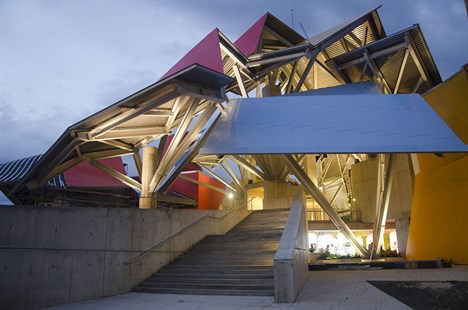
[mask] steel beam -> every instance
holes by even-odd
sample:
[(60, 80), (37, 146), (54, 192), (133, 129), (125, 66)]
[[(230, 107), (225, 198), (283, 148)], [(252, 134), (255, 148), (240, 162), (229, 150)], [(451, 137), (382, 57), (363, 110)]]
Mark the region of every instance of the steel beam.
[(139, 191), (141, 191), (141, 184), (136, 181), (133, 179), (117, 171), (96, 160), (91, 158), (83, 157), (86, 160), (93, 166), (107, 174), (115, 178), (126, 185), (138, 190)]
[(172, 171), (171, 176), (158, 188), (158, 192), (166, 193), (177, 177), (183, 170), (195, 157), (198, 153), (201, 147), (209, 136), (213, 128), (221, 114), (218, 114), (217, 118), (214, 121), (209, 128), (207, 128), (202, 137), (195, 141), (193, 145), (188, 147), (187, 153), (185, 156), (181, 154), (181, 158), (183, 158), (182, 162), (177, 163), (176, 170)]
[(304, 83), (314, 63), (316, 59), (316, 54), (314, 57), (310, 58), (310, 59), (295, 89), (294, 92), (299, 92), (299, 91)]
[(231, 189), (232, 191), (236, 192), (239, 190), (237, 189), (231, 185), (217, 174), (206, 166), (207, 165), (201, 164), (204, 169), (205, 167), (206, 172), (216, 179), (221, 182), (227, 187)]
[(300, 166), (296, 162), (291, 155), (287, 154), (282, 154), (281, 157), (284, 162), (290, 169), (298, 179), (304, 187), (314, 198), (319, 204), (334, 224), (340, 231), (353, 245), (359, 254), (363, 256), (367, 256), (368, 252), (359, 242), (351, 230), (346, 224), (339, 216), (327, 200), (320, 191), (314, 184)]
[(385, 79), (380, 70), (372, 59), (371, 59), (367, 50), (365, 50), (364, 54), (364, 58), (374, 75), (375, 76), (382, 82), (386, 89), (388, 94), (391, 94), (392, 92), (388, 84)]
[(133, 153), (133, 157), (135, 165), (138, 175), (140, 178), (141, 180), (142, 174), (142, 162), (141, 157), (139, 151), (139, 149), (135, 149)]
[(131, 145), (118, 140), (100, 140), (99, 142), (125, 150), (133, 153), (134, 147)]
[(195, 136), (199, 134), (203, 128), (217, 109), (215, 105), (212, 105), (209, 109), (202, 114), (197, 121), (177, 147), (177, 149), (173, 150), (170, 154), (166, 153), (165, 157), (164, 157), (155, 173), (151, 182), (150, 189), (153, 191), (158, 187), (170, 171), (170, 170), (174, 165), (181, 157), (185, 151), (189, 148), (190, 144), (194, 141)]
[(380, 154), (378, 161), (377, 191), (376, 210), (373, 232), (373, 242), (370, 259), (379, 254), (381, 243), (381, 238), (385, 230), (385, 226), (392, 187), (394, 174), (394, 169), (393, 169), (395, 154), (389, 154), (386, 172), (384, 174), (385, 162), (385, 154)]
[(252, 173), (258, 177), (262, 179), (265, 179), (265, 175), (259, 170), (242, 157), (243, 156), (237, 155), (230, 155), (229, 158), (245, 169)]
[(256, 67), (273, 63), (276, 63), (284, 61), (293, 62), (291, 61), (297, 60), (302, 57), (307, 55), (309, 51), (304, 51), (288, 55), (279, 56), (271, 58), (254, 61), (248, 63), (248, 68)]
[(237, 82), (238, 85), (242, 95), (244, 98), (248, 98), (248, 95), (243, 82), (239, 68), (238, 69), (237, 65), (233, 65), (232, 68), (234, 72)]
[[(378, 58), (382, 56), (385, 56), (394, 52), (407, 48), (407, 44), (404, 42), (398, 44), (379, 51), (373, 53), (369, 55), (370, 59), (373, 59)], [(363, 56), (343, 64), (337, 66), (337, 70), (341, 71), (342, 70), (355, 65), (365, 62), (366, 60), (364, 56)]]
[(426, 69), (414, 43), (411, 37), (407, 34), (406, 33), (405, 40), (405, 41), (408, 46), (409, 51), (418, 70), (425, 83), (430, 87), (434, 85), (433, 84)]
[(139, 107), (130, 109), (129, 110), (111, 118), (111, 119), (99, 125), (88, 133), (89, 139), (97, 138), (104, 134), (110, 130), (130, 120), (151, 110), (159, 105), (163, 104), (181, 95), (173, 88), (171, 88), (158, 98), (154, 100), (148, 100), (148, 102), (141, 103)]
[(218, 192), (226, 195), (227, 193), (227, 191), (213, 185), (203, 182), (199, 181), (189, 177), (182, 174), (181, 174), (177, 177), (179, 178), (193, 183), (196, 184), (203, 186)]
[(300, 60), (296, 60), (293, 65), (290, 73), (288, 82), (286, 86), (285, 93), (290, 93), (294, 75), (296, 74), (297, 67)]
[(100, 141), (107, 140), (115, 140), (128, 138), (132, 138), (146, 136), (155, 136), (160, 135), (166, 133), (165, 126), (152, 126), (154, 127), (138, 128), (116, 128), (103, 132), (98, 136), (96, 138), (92, 138), (92, 140)]
[(394, 92), (392, 93), (397, 94), (401, 81), (404, 71), (405, 70), (409, 54), (410, 54), (409, 49), (406, 49), (405, 51), (405, 55), (404, 55), (398, 76), (394, 91)]

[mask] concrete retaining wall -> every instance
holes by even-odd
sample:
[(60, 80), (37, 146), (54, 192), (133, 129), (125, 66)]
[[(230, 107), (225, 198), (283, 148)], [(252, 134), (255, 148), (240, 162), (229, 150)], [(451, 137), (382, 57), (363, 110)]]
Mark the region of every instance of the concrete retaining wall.
[[(244, 210), (230, 211), (213, 211), (185, 210), (94, 208), (68, 208), (8, 206), (0, 208), (0, 309), (32, 309), (113, 295), (130, 291), (131, 288), (168, 263), (207, 235), (214, 234), (224, 234), (248, 215), (249, 211)], [(205, 218), (142, 259), (132, 264), (125, 263), (203, 217)]]

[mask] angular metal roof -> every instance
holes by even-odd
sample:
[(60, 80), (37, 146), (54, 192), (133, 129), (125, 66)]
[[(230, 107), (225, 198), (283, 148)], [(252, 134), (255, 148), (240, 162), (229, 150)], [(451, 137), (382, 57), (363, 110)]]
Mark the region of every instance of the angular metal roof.
[(419, 153), (468, 152), (468, 146), (463, 143), (423, 99), (420, 95), (386, 95), (367, 94), (363, 95), (339, 95), (289, 96), (230, 100), (227, 106), (199, 154), (258, 154), (353, 153)]
[[(413, 26), (367, 45), (338, 56), (327, 61), (327, 65), (335, 69), (346, 83), (351, 83), (371, 79), (375, 77), (382, 82), (387, 93), (412, 93), (417, 91), (421, 93), (438, 84), (442, 81), (440, 75), (428, 48), (419, 25)], [(421, 77), (421, 82), (417, 81)]]
[(216, 28), (211, 32), (194, 47), (183, 57), (167, 72), (161, 77), (161, 81), (162, 80), (174, 74), (195, 64), (201, 65), (219, 73), (223, 74), (223, 67), (220, 48), (219, 43), (219, 30)]
[[(334, 37), (344, 29), (348, 29), (353, 30), (358, 26), (366, 21), (368, 21), (372, 31), (368, 34), (374, 36), (377, 38), (382, 38), (386, 36), (385, 31), (383, 27), (378, 14), (377, 11), (381, 6), (375, 8), (343, 23), (311, 37), (307, 41), (315, 46), (321, 45), (327, 41), (332, 40), (337, 40)], [(363, 38), (358, 38), (358, 40), (362, 40)]]
[[(0, 164), (0, 186), (13, 185), (20, 181), (40, 159), (43, 155), (37, 155), (29, 157), (2, 164)], [(60, 186), (64, 186), (65, 183), (63, 178), (63, 174), (61, 174), (48, 181), (48, 185), (60, 187)]]
[(85, 160), (117, 156), (125, 154), (133, 154), (134, 150), (155, 140), (167, 134), (179, 125), (190, 108), (193, 116), (212, 108), (215, 103), (225, 101), (225, 96), (221, 89), (230, 82), (231, 78), (199, 65), (193, 65), (132, 95), (69, 127), (36, 164), (24, 177), (18, 186), (35, 187), (45, 182), (51, 178)]

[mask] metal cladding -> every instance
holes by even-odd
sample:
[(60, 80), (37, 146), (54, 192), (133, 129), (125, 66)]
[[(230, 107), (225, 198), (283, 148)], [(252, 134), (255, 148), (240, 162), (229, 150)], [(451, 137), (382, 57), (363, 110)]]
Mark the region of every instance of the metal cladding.
[(467, 152), (468, 148), (449, 128), (423, 99), (420, 95), (367, 95), (290, 96), (231, 100), (199, 154), (292, 154), (315, 153), (412, 153), (437, 152)]

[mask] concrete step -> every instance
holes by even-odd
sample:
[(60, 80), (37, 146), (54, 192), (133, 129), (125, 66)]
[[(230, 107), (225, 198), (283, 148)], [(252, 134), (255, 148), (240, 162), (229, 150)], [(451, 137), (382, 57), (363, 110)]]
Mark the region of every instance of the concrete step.
[(214, 265), (210, 266), (193, 264), (194, 265), (190, 264), (185, 265), (181, 264), (177, 265), (170, 264), (166, 266), (165, 265), (164, 269), (195, 269), (215, 271), (216, 270), (250, 270), (248, 271), (256, 270), (271, 271), (273, 267), (261, 265)]
[(237, 247), (228, 245), (224, 246), (217, 246), (215, 245), (211, 246), (205, 245), (207, 246), (198, 246), (198, 245), (194, 247), (189, 251), (182, 255), (193, 253), (194, 254), (205, 253), (209, 253), (215, 255), (226, 253), (232, 253), (230, 252), (239, 253), (241, 249), (243, 253), (247, 255), (259, 253), (264, 252), (271, 252), (275, 253), (278, 247), (278, 243), (271, 243), (263, 246), (255, 244), (253, 248), (249, 248), (247, 249), (243, 248), (240, 244)]
[[(190, 251), (203, 247), (203, 248), (208, 247), (219, 248), (242, 247), (247, 249), (249, 248), (245, 246), (246, 242), (238, 243), (223, 243), (218, 240), (212, 239), (214, 240), (206, 240), (204, 239), (191, 248)], [(249, 246), (257, 248), (265, 248), (270, 247), (274, 245), (276, 246), (279, 244), (279, 240), (274, 239), (271, 240), (266, 240), (260, 241), (254, 240), (248, 241)]]
[(244, 284), (269, 286), (273, 286), (273, 278), (256, 279), (240, 278), (241, 279), (235, 278), (188, 278), (183, 276), (179, 278), (171, 277), (162, 278), (152, 277), (147, 279), (143, 282), (159, 282), (164, 283), (162, 282), (179, 283), (201, 283), (206, 284), (204, 283), (213, 284)]
[(220, 290), (202, 289), (185, 289), (165, 288), (143, 287), (136, 287), (131, 291), (138, 292), (156, 293), (171, 294), (177, 294), (200, 295), (218, 295), (241, 296), (273, 296), (274, 292), (273, 290), (226, 290), (218, 289)]
[(285, 224), (285, 222), (280, 222), (276, 223), (261, 223), (255, 224), (247, 223), (243, 225), (239, 226), (236, 227), (231, 230), (231, 232), (244, 231), (252, 230), (271, 229), (280, 229), (284, 228)]
[[(204, 265), (208, 266), (215, 265), (246, 265), (257, 264), (255, 265), (261, 264), (267, 266), (273, 266), (273, 259), (274, 258), (270, 257), (269, 258), (259, 259), (244, 259), (246, 260), (235, 259), (217, 260), (215, 261), (207, 259), (208, 260), (197, 260), (196, 263), (197, 265)], [(176, 260), (171, 264), (182, 264), (180, 265), (194, 264), (195, 262), (192, 260)]]
[(189, 252), (182, 255), (176, 259), (213, 259), (213, 260), (225, 258), (226, 257), (239, 259), (265, 257), (265, 256), (270, 257), (274, 257), (276, 250), (256, 250), (244, 251), (241, 253), (237, 251), (227, 250), (223, 251), (213, 251), (205, 252), (201, 251), (195, 252)]
[(140, 283), (139, 287), (146, 287), (165, 288), (188, 289), (203, 289), (240, 290), (273, 290), (273, 283), (266, 285), (251, 284), (243, 283), (239, 284), (233, 283), (181, 283), (177, 283), (162, 281), (145, 281)]
[(177, 268), (173, 269), (161, 269), (157, 274), (169, 273), (174, 274), (185, 274), (183, 273), (192, 274), (211, 274), (209, 273), (218, 274), (239, 274), (260, 275), (273, 275), (273, 269), (267, 269), (263, 270), (251, 269), (247, 268), (241, 269), (226, 269), (211, 271), (209, 269), (199, 268)]
[(277, 250), (269, 249), (271, 250), (257, 249), (249, 249), (242, 252), (230, 249), (226, 249), (223, 251), (204, 251), (206, 252), (200, 251), (190, 251), (185, 253), (177, 258), (186, 258), (193, 257), (200, 258), (207, 257), (215, 259), (220, 258), (227, 257), (225, 256), (232, 257), (243, 258), (263, 256), (267, 256), (267, 255), (271, 256), (275, 254)]
[(190, 269), (188, 272), (182, 273), (154, 273), (150, 278), (166, 278), (164, 279), (170, 278), (170, 279), (183, 277), (186, 279), (247, 279), (245, 280), (273, 279), (273, 272), (269, 273), (263, 273), (265, 274), (259, 273), (230, 273), (232, 274), (226, 273), (189, 273), (194, 271)]
[(281, 238), (282, 232), (278, 231), (279, 232), (270, 232), (250, 234), (235, 234), (223, 236), (211, 236), (204, 239), (204, 243), (209, 242), (234, 242), (238, 241), (247, 242), (251, 241), (252, 242), (258, 242), (263, 240), (267, 241), (268, 240), (272, 241), (274, 240), (278, 240)]

